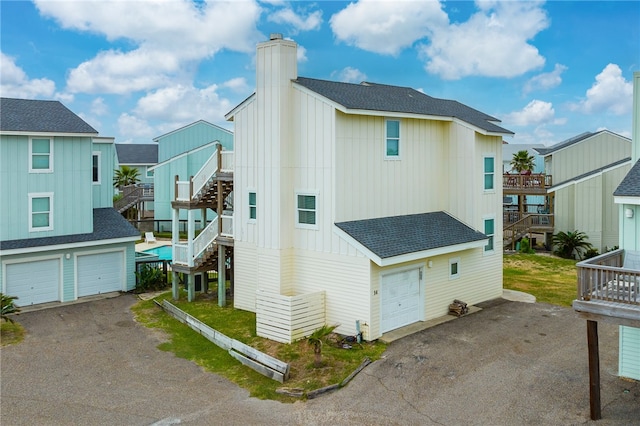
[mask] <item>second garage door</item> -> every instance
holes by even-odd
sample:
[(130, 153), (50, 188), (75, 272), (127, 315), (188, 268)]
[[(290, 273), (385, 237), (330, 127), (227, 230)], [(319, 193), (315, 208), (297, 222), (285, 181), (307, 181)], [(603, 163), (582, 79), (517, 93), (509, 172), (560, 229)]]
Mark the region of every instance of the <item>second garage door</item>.
[(410, 270), (386, 275), (382, 276), (381, 291), (381, 329), (382, 333), (419, 321), (423, 319), (422, 309), (423, 301), (420, 278), (420, 268)]
[(77, 256), (77, 273), (78, 297), (93, 295), (97, 294), (123, 290), (124, 255), (122, 251), (103, 253)]
[(60, 300), (59, 292), (60, 286), (60, 259), (50, 259), (46, 260), (7, 264), (6, 269), (6, 294), (10, 296), (15, 296), (19, 298), (14, 302), (18, 306), (26, 306)]

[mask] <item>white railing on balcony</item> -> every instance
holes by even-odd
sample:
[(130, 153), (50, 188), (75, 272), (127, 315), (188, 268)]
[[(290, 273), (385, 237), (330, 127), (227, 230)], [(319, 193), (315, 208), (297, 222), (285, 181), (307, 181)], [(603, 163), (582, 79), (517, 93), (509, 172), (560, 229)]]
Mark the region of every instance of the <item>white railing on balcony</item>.
[(194, 196), (200, 192), (216, 173), (221, 172), (233, 172), (234, 152), (221, 150), (217, 149), (213, 154), (203, 165), (192, 178), (192, 186), (190, 181), (176, 181), (176, 201), (190, 201)]
[(191, 186), (189, 181), (177, 181), (176, 184), (176, 201), (190, 201), (191, 197), (190, 190), (190, 186)]
[(218, 154), (219, 150), (216, 150), (212, 156), (206, 161), (200, 169), (193, 177), (193, 192), (190, 197), (192, 197), (200, 191), (214, 175), (218, 170)]
[(216, 218), (205, 227), (200, 233), (193, 241), (193, 256), (192, 263), (188, 266), (193, 266), (193, 261), (201, 255), (203, 251), (209, 247), (214, 241), (218, 234), (218, 218)]
[(174, 243), (172, 247), (173, 248), (172, 259), (172, 263), (184, 265), (189, 266), (188, 245), (189, 244), (179, 243), (178, 244)]
[(220, 171), (225, 172), (233, 172), (234, 168), (234, 151), (224, 151), (224, 149), (221, 153), (221, 162)]
[(233, 238), (233, 216), (231, 215), (223, 215), (221, 216), (222, 222), (222, 229), (221, 236), (232, 238)]

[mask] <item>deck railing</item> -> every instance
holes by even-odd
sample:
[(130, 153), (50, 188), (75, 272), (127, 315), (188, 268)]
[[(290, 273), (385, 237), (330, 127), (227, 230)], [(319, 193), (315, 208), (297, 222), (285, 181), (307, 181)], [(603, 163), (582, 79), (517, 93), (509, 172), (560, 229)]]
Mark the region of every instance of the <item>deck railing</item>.
[(640, 306), (640, 270), (624, 267), (625, 250), (620, 249), (577, 263), (578, 281), (578, 301), (600, 301), (613, 302), (628, 305)]
[(522, 174), (503, 174), (503, 189), (526, 190), (537, 189), (544, 190), (552, 185), (552, 176), (540, 173), (541, 174), (532, 174), (528, 175)]
[(218, 148), (211, 157), (207, 160), (196, 174), (186, 181), (179, 181), (176, 176), (175, 191), (176, 201), (189, 201), (193, 199), (211, 179), (216, 173), (233, 173), (234, 151), (225, 151)]

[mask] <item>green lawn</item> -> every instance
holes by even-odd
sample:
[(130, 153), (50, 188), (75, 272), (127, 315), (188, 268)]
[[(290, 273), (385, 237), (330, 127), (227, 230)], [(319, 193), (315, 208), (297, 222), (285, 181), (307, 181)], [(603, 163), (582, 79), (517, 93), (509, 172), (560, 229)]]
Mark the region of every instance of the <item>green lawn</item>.
[(570, 307), (577, 294), (577, 278), (576, 265), (577, 261), (564, 259), (552, 256), (533, 254), (509, 254), (504, 256), (503, 277), (503, 285), (505, 289), (516, 290), (531, 294), (536, 297), (537, 302), (541, 302)]

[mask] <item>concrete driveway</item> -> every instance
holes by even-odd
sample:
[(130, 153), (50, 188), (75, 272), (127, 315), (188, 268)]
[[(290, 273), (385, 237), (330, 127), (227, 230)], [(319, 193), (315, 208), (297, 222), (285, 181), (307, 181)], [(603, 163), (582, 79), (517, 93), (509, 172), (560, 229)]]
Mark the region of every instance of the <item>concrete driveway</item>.
[[(420, 332), (391, 344), (382, 359), (369, 366), (344, 389), (317, 399), (291, 404), (257, 400), (235, 385), (188, 362), (156, 349), (164, 336), (134, 323), (129, 309), (136, 299), (131, 295), (21, 314), (18, 318), (29, 333), (22, 344), (1, 348), (1, 392), (0, 421), (1, 425), (227, 425), (277, 424), (458, 425), (564, 425), (589, 423), (586, 322), (575, 317), (572, 310), (543, 304), (530, 304), (498, 300), (482, 305), (483, 311)], [(640, 383), (617, 379), (617, 327), (600, 323), (600, 333), (603, 419), (597, 425), (640, 424)]]

